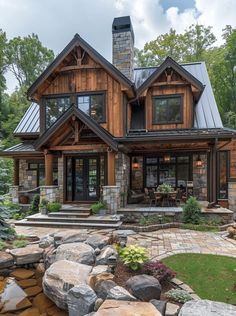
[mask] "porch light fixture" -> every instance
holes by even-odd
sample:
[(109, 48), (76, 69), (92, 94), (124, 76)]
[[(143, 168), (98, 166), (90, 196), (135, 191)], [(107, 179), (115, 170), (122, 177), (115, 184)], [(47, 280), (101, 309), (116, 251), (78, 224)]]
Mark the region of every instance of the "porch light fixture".
[(139, 168), (139, 164), (137, 159), (138, 158), (134, 157), (132, 165), (134, 169), (138, 169)]
[(196, 167), (198, 168), (202, 168), (203, 166), (203, 162), (200, 157), (200, 155), (198, 155), (198, 157), (196, 161)]
[(164, 155), (164, 162), (167, 162), (165, 163), (170, 162), (171, 158), (172, 157), (168, 154)]

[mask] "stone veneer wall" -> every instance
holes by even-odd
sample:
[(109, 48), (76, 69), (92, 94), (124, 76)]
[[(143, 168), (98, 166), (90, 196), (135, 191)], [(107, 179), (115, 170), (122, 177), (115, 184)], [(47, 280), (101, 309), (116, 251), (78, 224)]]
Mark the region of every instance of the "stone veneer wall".
[(19, 183), (20, 187), (24, 190), (28, 190), (33, 189), (37, 187), (37, 171), (35, 170), (28, 170), (28, 164), (26, 160), (20, 160), (19, 163)]
[(235, 212), (236, 212), (236, 181), (230, 181), (228, 184), (228, 197), (229, 209)]
[(107, 206), (109, 213), (109, 214), (113, 215), (117, 214), (117, 212), (120, 208), (120, 187), (118, 186), (103, 186), (103, 202), (105, 202)]
[(197, 168), (196, 165), (196, 161), (198, 157), (199, 156), (194, 154), (193, 157), (193, 193), (195, 197), (197, 197), (198, 200), (206, 201), (207, 199), (207, 154), (201, 154), (200, 157), (203, 162), (203, 167), (201, 168)]
[(115, 172), (116, 184), (120, 189), (120, 202), (123, 208), (124, 207), (125, 207), (127, 203), (127, 195), (129, 187), (130, 181), (130, 158), (126, 155), (120, 152), (116, 155)]
[(50, 202), (59, 202), (59, 187), (57, 186), (41, 186), (40, 189), (40, 202), (44, 199)]
[(134, 58), (134, 41), (133, 36), (131, 31), (127, 31), (125, 32), (113, 33), (113, 65), (117, 68), (127, 77), (131, 80), (133, 80)]

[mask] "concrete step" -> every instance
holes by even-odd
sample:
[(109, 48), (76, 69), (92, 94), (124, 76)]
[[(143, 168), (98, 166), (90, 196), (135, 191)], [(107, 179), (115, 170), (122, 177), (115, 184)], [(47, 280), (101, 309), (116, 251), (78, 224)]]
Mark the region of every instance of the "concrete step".
[(120, 221), (113, 223), (99, 223), (98, 222), (92, 223), (86, 223), (84, 222), (78, 223), (74, 221), (72, 223), (68, 222), (62, 222), (64, 221), (58, 222), (50, 222), (44, 221), (46, 222), (38, 221), (29, 221), (25, 219), (20, 221), (15, 222), (16, 227), (17, 226), (28, 226), (43, 227), (62, 228), (69, 228), (82, 229), (86, 228), (95, 229), (117, 229), (121, 226), (122, 222)]
[(90, 212), (65, 212), (62, 211), (58, 212), (52, 212), (47, 215), (50, 217), (57, 217), (74, 218), (85, 218), (90, 216)]
[(117, 222), (120, 220), (118, 219), (107, 218), (103, 216), (91, 216), (84, 218), (56, 217), (52, 217), (41, 215), (43, 216), (32, 216), (26, 217), (26, 220), (32, 222), (52, 222), (59, 223), (63, 222), (72, 223), (108, 223), (106, 224), (112, 223), (112, 224)]

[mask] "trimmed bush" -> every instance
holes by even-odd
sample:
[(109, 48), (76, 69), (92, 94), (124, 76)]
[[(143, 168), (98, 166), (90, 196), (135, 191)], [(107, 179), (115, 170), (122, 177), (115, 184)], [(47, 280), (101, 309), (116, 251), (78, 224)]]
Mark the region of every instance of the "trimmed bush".
[(156, 278), (161, 282), (168, 281), (175, 277), (176, 275), (177, 274), (160, 261), (156, 261), (152, 262), (151, 261), (144, 264), (142, 269), (142, 273), (154, 276)]
[(166, 296), (170, 299), (176, 302), (183, 303), (187, 302), (188, 301), (192, 300), (192, 298), (191, 296), (187, 291), (179, 289), (172, 289), (166, 293)]
[(199, 203), (196, 199), (195, 197), (190, 197), (186, 202), (186, 203), (183, 208), (183, 221), (184, 223), (199, 224), (201, 221), (201, 207)]
[(39, 212), (40, 194), (39, 196), (39, 194), (35, 194), (33, 197), (32, 202), (30, 208), (31, 213), (34, 214)]
[(94, 203), (91, 207), (92, 213), (94, 214), (98, 214), (100, 210), (106, 208), (106, 204), (102, 202), (96, 202), (98, 203)]
[(49, 213), (50, 212), (58, 212), (61, 208), (61, 204), (57, 202), (48, 202), (46, 205), (46, 207)]

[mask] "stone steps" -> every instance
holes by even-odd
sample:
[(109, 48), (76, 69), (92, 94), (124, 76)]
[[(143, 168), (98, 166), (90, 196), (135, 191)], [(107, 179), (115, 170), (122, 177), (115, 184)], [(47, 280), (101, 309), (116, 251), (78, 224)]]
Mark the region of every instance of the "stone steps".
[(61, 223), (59, 222), (70, 223), (103, 223), (107, 224), (111, 223), (111, 224), (115, 223), (120, 220), (120, 217), (117, 219), (110, 218), (102, 216), (90, 216), (86, 218), (78, 218), (62, 217), (58, 217), (40, 216), (30, 216), (26, 218), (27, 221), (34, 222), (52, 222)]
[(79, 212), (73, 211), (75, 212), (68, 212), (60, 211), (58, 212), (52, 212), (48, 214), (48, 217), (56, 217), (73, 218), (86, 218), (90, 216), (90, 212)]
[(52, 222), (44, 221), (46, 222), (38, 221), (31, 221), (24, 219), (25, 220), (18, 221), (14, 224), (17, 226), (29, 226), (42, 227), (63, 228), (67, 228), (72, 229), (70, 228), (79, 229), (83, 229), (87, 228), (94, 229), (119, 229), (122, 223), (121, 221), (117, 221), (113, 223), (109, 223), (89, 222), (87, 223), (83, 221), (84, 222), (77, 222), (73, 221), (73, 223), (60, 221), (61, 222)]

